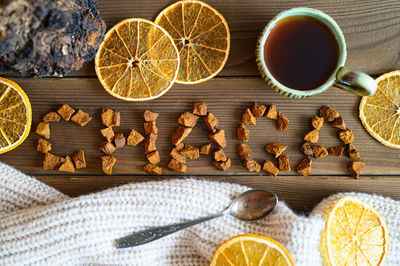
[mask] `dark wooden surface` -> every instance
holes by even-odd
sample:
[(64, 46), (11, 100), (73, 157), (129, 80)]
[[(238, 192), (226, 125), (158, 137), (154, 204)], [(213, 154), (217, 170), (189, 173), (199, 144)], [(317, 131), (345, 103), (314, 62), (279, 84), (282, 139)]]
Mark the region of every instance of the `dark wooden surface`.
[[(227, 131), (228, 147), (224, 150), (233, 160), (233, 166), (226, 172), (219, 172), (212, 166), (210, 156), (188, 162), (188, 174), (204, 179), (221, 180), (274, 190), (284, 200), (299, 211), (309, 210), (320, 200), (331, 193), (342, 191), (358, 191), (378, 193), (400, 199), (400, 151), (385, 147), (368, 135), (358, 118), (358, 106), (360, 98), (333, 88), (322, 94), (305, 100), (292, 100), (276, 93), (265, 85), (256, 68), (254, 53), (257, 38), (263, 28), (274, 15), (285, 9), (298, 6), (306, 6), (321, 9), (333, 17), (343, 29), (348, 45), (348, 66), (360, 69), (374, 75), (399, 68), (400, 32), (400, 7), (397, 0), (389, 1), (278, 1), (243, 1), (237, 0), (225, 1), (207, 1), (221, 12), (228, 21), (232, 35), (232, 44), (230, 57), (224, 70), (213, 80), (197, 85), (183, 85), (175, 84), (169, 92), (161, 98), (150, 102), (130, 103), (115, 99), (106, 93), (97, 80), (91, 63), (87, 63), (81, 70), (71, 73), (66, 78), (46, 79), (35, 79), (21, 78), (12, 73), (2, 73), (17, 82), (25, 89), (31, 101), (33, 110), (33, 131), (23, 145), (15, 150), (0, 156), (0, 160), (30, 174), (68, 194), (75, 196), (125, 183), (170, 178), (175, 174), (166, 169), (170, 145), (170, 136), (177, 124), (176, 120), (181, 112), (190, 111), (192, 101), (206, 101), (209, 105), (209, 110), (217, 116), (221, 127)], [(272, 142), (279, 142), (289, 145), (286, 154), (290, 155), (292, 170), (302, 157), (298, 149), (304, 133), (311, 129), (310, 120), (323, 104), (329, 104), (340, 112), (355, 135), (355, 144), (359, 149), (363, 160), (367, 164), (362, 177), (358, 180), (349, 177), (346, 168), (349, 159), (328, 157), (320, 160), (314, 160), (311, 177), (299, 177), (294, 171), (283, 173), (276, 177), (249, 173), (240, 164), (236, 150), (237, 143), (235, 139), (236, 127), (240, 122), (242, 112), (255, 101), (265, 104), (276, 104), (279, 110), (286, 114), (290, 120), (289, 131), (277, 132), (274, 122), (265, 118), (258, 120), (257, 126), (252, 126), (250, 145), (258, 161), (274, 159), (263, 150), (265, 145)], [(160, 113), (158, 124), (160, 132), (158, 146), (161, 155), (164, 177), (146, 176), (141, 167), (146, 163), (142, 144), (137, 147), (129, 147), (116, 151), (117, 163), (112, 177), (102, 175), (101, 171), (98, 146), (102, 139), (98, 131), (102, 128), (99, 115), (102, 106), (121, 110), (121, 126), (115, 131), (128, 133), (130, 128), (143, 132), (143, 123), (140, 112), (148, 108)], [(35, 151), (38, 137), (34, 132), (37, 124), (45, 113), (55, 110), (62, 103), (85, 110), (95, 117), (84, 129), (72, 123), (62, 122), (52, 125), (51, 136), (55, 154), (65, 156), (82, 147), (87, 153), (88, 168), (79, 170), (73, 175), (52, 171), (44, 171), (41, 166), (43, 156)], [(137, 16), (153, 20), (158, 13), (172, 1), (137, 1), (119, 0), (113, 1), (99, 0), (99, 7), (108, 27), (125, 18)], [(201, 122), (185, 143), (198, 145), (208, 142), (205, 126)], [(321, 132), (321, 144), (328, 147), (340, 144), (333, 129), (326, 125)]]

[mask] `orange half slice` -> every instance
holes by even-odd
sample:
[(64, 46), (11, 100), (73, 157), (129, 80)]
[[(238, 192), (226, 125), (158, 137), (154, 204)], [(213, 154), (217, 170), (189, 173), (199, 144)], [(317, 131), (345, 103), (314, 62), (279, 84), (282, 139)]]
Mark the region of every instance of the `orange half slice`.
[(30, 132), (32, 119), (32, 114), (31, 105), (28, 97), (18, 84), (10, 80), (0, 77), (0, 154), (7, 152), (14, 149), (24, 142), (24, 141), (28, 136)]
[(333, 265), (337, 266), (342, 265), (353, 265), (357, 266), (366, 265), (383, 265), (388, 253), (389, 245), (389, 236), (388, 229), (383, 217), (372, 207), (357, 198), (347, 196), (337, 201), (328, 215), (325, 232), (325, 236), (323, 245), (327, 254), (329, 265)]
[(244, 235), (238, 235), (224, 242), (218, 247), (213, 256), (210, 266), (221, 266), (244, 265), (263, 265), (286, 266), (294, 266), (295, 264), (290, 254), (283, 245), (271, 238), (253, 234), (248, 234)]
[(126, 101), (142, 101), (151, 100), (159, 97), (166, 93), (172, 86), (178, 74), (179, 62), (179, 54), (172, 38), (164, 29), (150, 21), (143, 19), (133, 18), (124, 20), (117, 24), (107, 32), (104, 40), (99, 49), (95, 59), (95, 69), (99, 80), (107, 92), (113, 96)]
[(359, 108), (359, 115), (363, 125), (369, 133), (373, 137), (386, 146), (393, 148), (400, 149), (400, 71), (394, 71), (389, 73), (384, 74), (376, 79), (377, 85), (377, 92), (372, 96), (366, 96), (362, 98)]
[(229, 56), (230, 44), (230, 34), (228, 24), (225, 19), (219, 12), (209, 5), (201, 1), (193, 0), (186, 0), (177, 2), (164, 9), (156, 18), (155, 23), (166, 29), (174, 40), (178, 48), (181, 59), (178, 76), (176, 82), (186, 84), (194, 84), (206, 81), (214, 77), (222, 70)]

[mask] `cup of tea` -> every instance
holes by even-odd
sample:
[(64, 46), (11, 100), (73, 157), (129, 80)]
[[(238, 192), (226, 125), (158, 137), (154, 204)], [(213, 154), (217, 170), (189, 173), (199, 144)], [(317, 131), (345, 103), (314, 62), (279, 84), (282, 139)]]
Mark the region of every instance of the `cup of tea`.
[(308, 8), (301, 7), (283, 11), (271, 20), (263, 31), (258, 41), (257, 50), (257, 63), (261, 74), (268, 84), (278, 92), (293, 98), (302, 98), (312, 96), (320, 93), (332, 86), (338, 87), (342, 89), (361, 96), (373, 95), (377, 89), (377, 85), (374, 79), (365, 73), (345, 67), (345, 63), (347, 55), (344, 36), (339, 26), (331, 17), (319, 10)]

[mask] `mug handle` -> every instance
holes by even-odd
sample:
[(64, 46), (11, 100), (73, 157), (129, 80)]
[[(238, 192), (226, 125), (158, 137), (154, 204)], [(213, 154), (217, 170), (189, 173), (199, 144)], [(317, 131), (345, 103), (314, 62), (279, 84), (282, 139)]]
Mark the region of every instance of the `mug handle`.
[(336, 76), (336, 80), (334, 86), (360, 96), (369, 96), (374, 94), (377, 89), (377, 85), (375, 80), (370, 76), (363, 72), (355, 70), (346, 67), (342, 67), (337, 70)]

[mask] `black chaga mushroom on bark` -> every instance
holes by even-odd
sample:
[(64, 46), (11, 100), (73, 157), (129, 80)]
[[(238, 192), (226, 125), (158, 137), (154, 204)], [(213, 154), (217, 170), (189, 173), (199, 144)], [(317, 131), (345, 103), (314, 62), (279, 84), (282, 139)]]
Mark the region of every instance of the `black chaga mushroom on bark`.
[(78, 70), (84, 62), (92, 60), (95, 56), (98, 48), (104, 37), (106, 26), (97, 9), (97, 2), (92, 0), (0, 0), (0, 68), (6, 69), (18, 72), (25, 76), (61, 76), (73, 70)]

